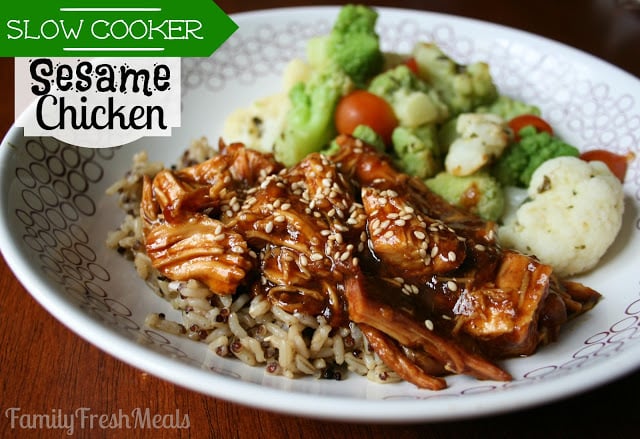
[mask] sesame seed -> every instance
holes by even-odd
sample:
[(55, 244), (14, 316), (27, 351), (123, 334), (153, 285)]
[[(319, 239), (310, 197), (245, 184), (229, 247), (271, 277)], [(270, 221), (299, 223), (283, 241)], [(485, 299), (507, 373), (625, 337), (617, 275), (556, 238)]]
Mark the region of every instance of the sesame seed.
[(457, 257), (455, 252), (451, 251), (449, 251), (448, 254), (448, 259), (453, 262), (456, 261)]
[(431, 331), (434, 329), (434, 325), (432, 321), (428, 319), (424, 321), (426, 328)]
[(310, 259), (313, 261), (318, 261), (324, 258), (323, 254), (316, 252), (315, 252), (310, 255)]
[(454, 281), (450, 280), (448, 281), (447, 282), (447, 288), (451, 291), (457, 291), (458, 287), (458, 286)]
[(265, 226), (265, 232), (267, 233), (271, 233), (273, 230), (274, 226), (273, 222), (269, 221)]
[(426, 239), (425, 238), (426, 236), (424, 232), (417, 230), (416, 229), (413, 233), (416, 238), (420, 240)]
[(285, 221), (286, 219), (284, 215), (277, 215), (274, 219), (274, 221), (280, 223)]

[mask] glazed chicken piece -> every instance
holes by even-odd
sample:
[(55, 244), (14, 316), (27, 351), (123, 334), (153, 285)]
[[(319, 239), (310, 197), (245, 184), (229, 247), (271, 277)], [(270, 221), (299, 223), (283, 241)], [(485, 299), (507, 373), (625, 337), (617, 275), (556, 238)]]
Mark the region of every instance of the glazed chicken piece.
[[(357, 276), (349, 279), (346, 292), (349, 308), (349, 317), (361, 327), (369, 342), (384, 362), (404, 379), (419, 387), (437, 390), (446, 386), (444, 381), (431, 375), (433, 371), (424, 367), (407, 353), (405, 348), (423, 353), (442, 367), (441, 372), (472, 375), (477, 378), (504, 381), (512, 379), (508, 373), (484, 358), (466, 349), (455, 341), (434, 331), (434, 321), (421, 317), (421, 309), (414, 307), (414, 301), (398, 288), (374, 283), (365, 276)], [(383, 348), (379, 352), (376, 347)]]
[(240, 212), (229, 225), (244, 236), (260, 254), (260, 268), (264, 280), (261, 288), (272, 302), (289, 312), (299, 312), (327, 317), (333, 326), (347, 323), (344, 294), (344, 281), (355, 271), (354, 260), (358, 244), (363, 249), (364, 243), (357, 244), (363, 235), (365, 216), (362, 206), (354, 200), (352, 187), (336, 169), (334, 164), (319, 154), (312, 154), (290, 169), (267, 178), (256, 190), (251, 191)]
[(283, 165), (276, 161), (273, 155), (263, 153), (247, 148), (242, 143), (233, 143), (226, 145), (222, 140), (218, 143), (220, 153), (209, 160), (182, 169), (176, 172), (181, 180), (216, 186), (221, 179), (228, 186), (240, 186), (246, 188), (252, 187), (260, 183), (268, 176), (276, 173), (283, 169)]
[(221, 221), (211, 217), (216, 216), (231, 217), (239, 208), (241, 198), (248, 182), (261, 182), (270, 173), (278, 171), (282, 168), (271, 156), (248, 150), (239, 144), (221, 145), (222, 153), (200, 164), (178, 171), (162, 170), (152, 180), (148, 177), (144, 178), (141, 208), (146, 252), (155, 268), (164, 275), (173, 280), (184, 280), (195, 279), (205, 284), (214, 293), (224, 295), (234, 293), (256, 264), (255, 255), (249, 248), (243, 236), (232, 230)]
[(459, 267), (466, 257), (465, 244), (454, 231), (440, 221), (428, 217), (423, 213), (415, 209), (405, 198), (392, 189), (381, 190), (371, 186), (364, 186), (362, 190), (362, 200), (368, 219), (368, 234), (372, 250), (396, 275), (406, 279), (425, 279), (432, 274), (449, 272)]
[(148, 226), (145, 233), (146, 251), (154, 267), (168, 279), (186, 281), (193, 279), (203, 282), (214, 293), (222, 295), (233, 294), (255, 265), (255, 258), (252, 257), (246, 242), (242, 236), (228, 229), (219, 221), (202, 214), (194, 214), (190, 219), (180, 223), (158, 222)]

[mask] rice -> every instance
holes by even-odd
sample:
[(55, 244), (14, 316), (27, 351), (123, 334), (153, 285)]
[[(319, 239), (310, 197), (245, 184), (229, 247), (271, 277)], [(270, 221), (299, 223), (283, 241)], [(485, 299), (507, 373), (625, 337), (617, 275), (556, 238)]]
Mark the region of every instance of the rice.
[[(387, 367), (369, 347), (357, 326), (353, 323), (346, 327), (332, 328), (324, 317), (288, 312), (273, 304), (262, 294), (253, 296), (246, 293), (224, 296), (214, 294), (198, 280), (173, 281), (160, 274), (153, 266), (145, 252), (140, 205), (143, 176), (152, 177), (164, 168), (162, 164), (150, 162), (147, 153), (141, 152), (134, 156), (131, 169), (108, 189), (107, 193), (118, 197), (118, 204), (125, 214), (120, 226), (106, 236), (106, 244), (132, 262), (132, 267), (153, 291), (168, 302), (168, 307), (181, 311), (181, 322), (171, 321), (161, 312), (151, 309), (144, 323), (147, 327), (207, 344), (210, 350), (221, 357), (234, 358), (248, 365), (263, 367), (266, 373), (291, 378), (310, 376), (318, 378), (344, 379), (348, 371), (380, 383), (395, 382), (400, 378)], [(218, 152), (202, 138), (197, 140), (184, 152), (176, 168), (190, 166), (210, 158)]]

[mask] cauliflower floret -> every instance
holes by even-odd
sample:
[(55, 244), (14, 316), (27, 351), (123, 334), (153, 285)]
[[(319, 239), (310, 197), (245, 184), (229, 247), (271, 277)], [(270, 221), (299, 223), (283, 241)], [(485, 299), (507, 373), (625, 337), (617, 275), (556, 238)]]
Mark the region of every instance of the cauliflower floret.
[(283, 132), (287, 113), (290, 107), (288, 94), (291, 88), (298, 83), (307, 81), (311, 74), (311, 67), (301, 59), (293, 59), (284, 68), (281, 92), (251, 102), (249, 106), (237, 109), (228, 116), (223, 124), (222, 136), (228, 143), (235, 142), (242, 142), (248, 147), (265, 152), (273, 152), (273, 146), (276, 140)]
[(300, 58), (295, 58), (286, 64), (283, 74), (282, 84), (284, 92), (288, 93), (291, 88), (299, 82), (306, 82), (311, 77), (313, 70), (312, 66)]
[(621, 227), (624, 208), (624, 195), (621, 183), (602, 162), (587, 162), (575, 157), (559, 157), (546, 161), (534, 172), (528, 190), (529, 201), (521, 205), (512, 217), (507, 218), (499, 230), (501, 245), (538, 257), (542, 262), (552, 266), (555, 273), (561, 276), (570, 276), (584, 272), (594, 267), (613, 242)]
[(244, 143), (248, 147), (264, 152), (272, 152), (276, 138), (281, 134), (284, 128), (285, 117), (290, 105), (287, 95), (282, 92), (253, 101), (248, 107), (236, 109), (226, 119), (223, 126), (222, 137), (227, 143), (238, 142)]
[(460, 115), (457, 120), (456, 130), (459, 136), (451, 143), (445, 161), (445, 170), (454, 176), (466, 176), (474, 173), (497, 157), (501, 155), (508, 143), (508, 136), (504, 122), (499, 116), (491, 114), (467, 113)]

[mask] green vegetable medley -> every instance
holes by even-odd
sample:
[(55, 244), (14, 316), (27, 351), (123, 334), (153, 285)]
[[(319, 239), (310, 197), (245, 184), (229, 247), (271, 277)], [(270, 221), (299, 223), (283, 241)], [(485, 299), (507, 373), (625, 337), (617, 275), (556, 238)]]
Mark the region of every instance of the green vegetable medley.
[[(541, 128), (538, 108), (499, 93), (486, 63), (480, 62), (462, 65), (450, 58), (435, 44), (423, 42), (416, 44), (411, 54), (405, 55), (382, 53), (375, 28), (378, 15), (374, 9), (360, 5), (346, 5), (341, 9), (330, 33), (310, 40), (307, 44), (307, 61), (312, 70), (310, 76), (292, 87), (289, 93), (290, 106), (284, 119), (284, 129), (274, 145), (275, 157), (287, 165), (293, 165), (311, 152), (331, 152), (333, 139), (339, 134), (351, 134), (388, 153), (401, 170), (425, 181), (428, 187), (452, 203), (467, 209), (488, 220), (497, 220), (502, 216), (505, 204), (504, 186), (528, 187), (534, 170), (548, 159), (560, 156), (579, 156), (579, 151), (553, 135), (552, 130)], [(362, 96), (349, 98), (357, 89), (382, 99), (383, 104), (364, 103)], [(510, 123), (518, 119), (521, 125)]]

